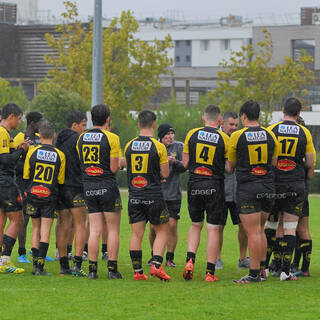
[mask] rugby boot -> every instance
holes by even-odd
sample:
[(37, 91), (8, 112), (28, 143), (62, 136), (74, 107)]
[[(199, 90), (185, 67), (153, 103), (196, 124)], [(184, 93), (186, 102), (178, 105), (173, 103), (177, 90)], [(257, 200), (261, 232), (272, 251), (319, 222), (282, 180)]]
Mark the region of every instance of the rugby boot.
[(109, 271), (108, 274), (108, 278), (109, 280), (114, 279), (123, 279), (123, 277), (119, 271), (113, 272), (114, 271)]
[(206, 275), (205, 280), (207, 282), (214, 282), (218, 280), (218, 278), (214, 275), (213, 275), (208, 272)]
[(47, 272), (47, 271), (43, 269), (43, 270), (38, 269), (35, 274), (37, 276), (51, 276), (52, 274)]
[(98, 277), (97, 272), (93, 271), (91, 272), (89, 272), (87, 278), (90, 279), (97, 279)]
[(73, 275), (73, 270), (70, 268), (61, 268), (60, 270), (60, 274), (61, 276), (68, 275)]
[(161, 280), (165, 281), (169, 281), (171, 278), (170, 276), (166, 274), (162, 266), (161, 266), (158, 268), (157, 269), (155, 265), (152, 265), (150, 272), (150, 276), (152, 277), (156, 277), (160, 279)]
[(23, 268), (19, 268), (15, 266), (14, 265), (11, 261), (8, 261), (5, 265), (1, 266), (0, 267), (0, 273), (16, 274), (20, 274), (24, 272), (25, 270)]
[(24, 255), (19, 255), (17, 261), (20, 263), (30, 263), (30, 261), (27, 257), (26, 254), (22, 254)]
[(107, 262), (108, 258), (108, 252), (104, 252), (102, 255), (102, 260), (106, 260)]
[(137, 272), (134, 274), (134, 280), (138, 281), (143, 280), (148, 280), (148, 276), (144, 274), (139, 274), (141, 273)]
[(252, 282), (261, 282), (261, 280), (259, 276), (255, 277), (249, 276), (251, 275), (247, 275), (245, 276), (240, 279), (236, 280), (237, 279), (232, 280), (233, 283), (242, 284), (248, 284)]
[(290, 272), (288, 276), (285, 272), (281, 272), (280, 277), (280, 281), (295, 281), (299, 279), (291, 273)]
[(305, 272), (301, 270), (292, 274), (294, 275), (292, 276), (299, 277), (310, 277), (310, 273), (309, 271), (305, 271)]
[(79, 268), (76, 264), (74, 267), (73, 275), (77, 277), (86, 277), (88, 276), (85, 271), (81, 268)]
[(186, 280), (192, 280), (193, 276), (194, 264), (191, 258), (186, 264), (184, 270), (183, 274), (183, 278)]
[(173, 260), (167, 260), (166, 262), (166, 266), (169, 267), (176, 267), (176, 265)]

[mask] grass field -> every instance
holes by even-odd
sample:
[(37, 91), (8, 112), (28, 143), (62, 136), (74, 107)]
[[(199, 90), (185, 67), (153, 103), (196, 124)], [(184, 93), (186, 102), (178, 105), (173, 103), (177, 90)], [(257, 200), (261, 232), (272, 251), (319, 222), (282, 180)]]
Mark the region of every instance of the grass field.
[[(119, 269), (126, 279), (109, 281), (106, 277), (106, 262), (99, 261), (99, 279), (90, 281), (85, 278), (59, 277), (59, 262), (46, 263), (46, 269), (55, 275), (48, 277), (36, 277), (31, 275), (32, 264), (24, 265), (26, 272), (20, 275), (0, 275), (0, 319), (150, 319), (273, 319), (320, 319), (320, 245), (320, 217), (318, 213), (320, 206), (320, 197), (311, 197), (311, 212), (310, 222), (313, 241), (313, 256), (310, 270), (312, 277), (293, 282), (281, 282), (276, 278), (269, 278), (268, 282), (246, 285), (236, 285), (230, 280), (244, 275), (246, 271), (237, 269), (238, 250), (237, 237), (237, 227), (234, 227), (229, 218), (225, 231), (223, 254), (224, 269), (216, 272), (220, 280), (214, 283), (206, 283), (204, 279), (206, 266), (205, 249), (206, 236), (204, 231), (198, 253), (193, 281), (185, 282), (182, 277), (187, 243), (187, 235), (190, 224), (185, 201), (183, 202), (181, 218), (179, 225), (179, 241), (176, 253), (177, 268), (166, 269), (172, 279), (168, 284), (153, 278), (144, 282), (134, 282), (128, 249), (130, 232), (126, 210), (127, 198), (123, 197), (124, 208), (122, 215)], [(149, 258), (150, 252), (146, 233), (144, 243), (144, 264)], [(55, 251), (54, 236), (48, 253), (53, 257)], [(13, 257), (15, 263), (17, 256), (17, 248), (15, 247)], [(30, 225), (27, 245), (30, 243)], [(84, 261), (84, 269), (87, 270), (88, 263)], [(149, 267), (145, 266), (145, 273), (149, 273)]]

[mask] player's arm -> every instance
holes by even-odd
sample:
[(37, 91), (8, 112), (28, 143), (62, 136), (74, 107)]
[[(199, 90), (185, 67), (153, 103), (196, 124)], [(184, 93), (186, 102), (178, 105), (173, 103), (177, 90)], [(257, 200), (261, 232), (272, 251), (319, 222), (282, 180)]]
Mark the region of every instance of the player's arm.
[(119, 154), (121, 154), (121, 150), (119, 138), (117, 135), (113, 134), (114, 135), (110, 136), (109, 141), (111, 149), (110, 152), (110, 168), (111, 172), (115, 174), (119, 169)]
[(28, 149), (29, 144), (29, 140), (27, 139), (20, 143), (17, 149), (17, 150), (14, 151), (10, 153), (10, 146), (9, 148), (10, 141), (9, 141), (4, 137), (5, 138), (1, 139), (0, 156), (0, 163), (1, 163), (6, 166), (11, 164), (17, 162), (21, 155), (23, 155)]
[(226, 172), (229, 173), (233, 173), (234, 170), (236, 166), (237, 160), (237, 155), (236, 153), (237, 149), (237, 145), (239, 137), (239, 134), (237, 130), (236, 132), (232, 133), (230, 137), (228, 148), (228, 158), (226, 162)]
[(189, 131), (186, 137), (184, 144), (183, 152), (182, 157), (182, 164), (186, 170), (187, 169), (188, 169), (190, 157), (189, 154), (189, 141), (191, 137), (192, 133), (193, 135), (193, 130), (192, 130), (190, 131)]
[(305, 165), (307, 168), (308, 169), (307, 174), (308, 179), (310, 179), (313, 177), (315, 165), (315, 154), (316, 154), (312, 139), (311, 132), (304, 127), (303, 126), (304, 133), (305, 131), (307, 141), (305, 153)]
[(65, 182), (65, 177), (66, 165), (66, 161), (65, 154), (61, 151), (57, 149), (55, 150), (57, 150), (60, 157), (60, 161), (61, 161), (59, 170), (58, 175), (57, 181), (59, 185), (63, 185)]
[(159, 157), (160, 170), (160, 174), (163, 179), (166, 179), (169, 175), (169, 165), (167, 152), (166, 147), (162, 143), (155, 141), (154, 140)]

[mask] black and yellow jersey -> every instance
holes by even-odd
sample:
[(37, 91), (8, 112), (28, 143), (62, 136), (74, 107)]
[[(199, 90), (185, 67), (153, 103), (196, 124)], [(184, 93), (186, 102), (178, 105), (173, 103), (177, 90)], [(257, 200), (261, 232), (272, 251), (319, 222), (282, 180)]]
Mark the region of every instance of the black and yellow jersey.
[(274, 182), (274, 176), (272, 164), (272, 158), (276, 158), (278, 154), (278, 144), (275, 136), (272, 131), (260, 126), (254, 127), (246, 127), (240, 130), (233, 132), (230, 138), (229, 150), (228, 155), (228, 161), (236, 163), (236, 177), (238, 183), (252, 182), (264, 180), (270, 182)]
[(23, 179), (27, 181), (26, 186), (27, 198), (40, 203), (47, 202), (56, 201), (59, 194), (58, 185), (64, 184), (65, 176), (65, 168), (66, 164), (65, 155), (58, 149), (51, 145), (43, 144), (45, 145), (39, 145), (28, 151), (24, 165)]
[(87, 131), (81, 134), (77, 142), (76, 148), (79, 156), (83, 180), (83, 183), (88, 182), (98, 182), (112, 179), (111, 180), (115, 181), (115, 175), (110, 168), (110, 158), (119, 158), (121, 151), (119, 137), (115, 134), (105, 130), (95, 128)]
[(1, 126), (0, 127), (0, 180), (8, 178), (12, 178), (14, 177), (15, 169), (16, 164), (20, 156), (24, 154), (24, 150), (22, 149), (15, 150), (13, 139), (10, 135), (7, 129)]
[(305, 167), (304, 162), (305, 154), (311, 154), (315, 152), (311, 134), (307, 128), (292, 121), (285, 120), (274, 124), (268, 127), (270, 128), (277, 138), (279, 145), (278, 161), (275, 170), (276, 178), (276, 182), (300, 181), (305, 179)]
[[(24, 132), (20, 132), (14, 137), (13, 142), (14, 148), (17, 149), (20, 144), (26, 139), (29, 139), (30, 141), (29, 147), (28, 151), (30, 151), (41, 143), (40, 140), (39, 135), (38, 133), (32, 134), (28, 134)], [(15, 170), (16, 176), (16, 181), (17, 181), (19, 185), (21, 181), (22, 183), (23, 177), (23, 170), (25, 159), (26, 154), (25, 153), (20, 156), (20, 157), (16, 164)]]
[(130, 196), (137, 198), (154, 198), (156, 199), (163, 198), (162, 192), (161, 181), (160, 165), (168, 162), (167, 155), (167, 151), (165, 146), (154, 138), (145, 136), (139, 136), (128, 142), (125, 148), (124, 153), (127, 165), (127, 177), (129, 192)]
[(229, 139), (228, 135), (223, 132), (216, 129), (216, 128), (205, 126), (207, 127), (196, 128), (189, 131), (185, 140), (183, 152), (189, 154), (189, 181), (200, 181), (205, 179), (212, 180), (220, 179), (219, 180), (224, 179), (225, 165), (225, 161), (227, 157)]

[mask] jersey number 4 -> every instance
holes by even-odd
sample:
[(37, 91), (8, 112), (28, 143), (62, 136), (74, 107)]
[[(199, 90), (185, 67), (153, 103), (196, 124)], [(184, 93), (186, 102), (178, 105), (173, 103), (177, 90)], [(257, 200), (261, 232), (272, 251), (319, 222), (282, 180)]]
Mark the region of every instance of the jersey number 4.
[(197, 143), (196, 148), (196, 162), (199, 163), (203, 164), (212, 165), (213, 163), (216, 147), (217, 146), (208, 145), (200, 143)]

